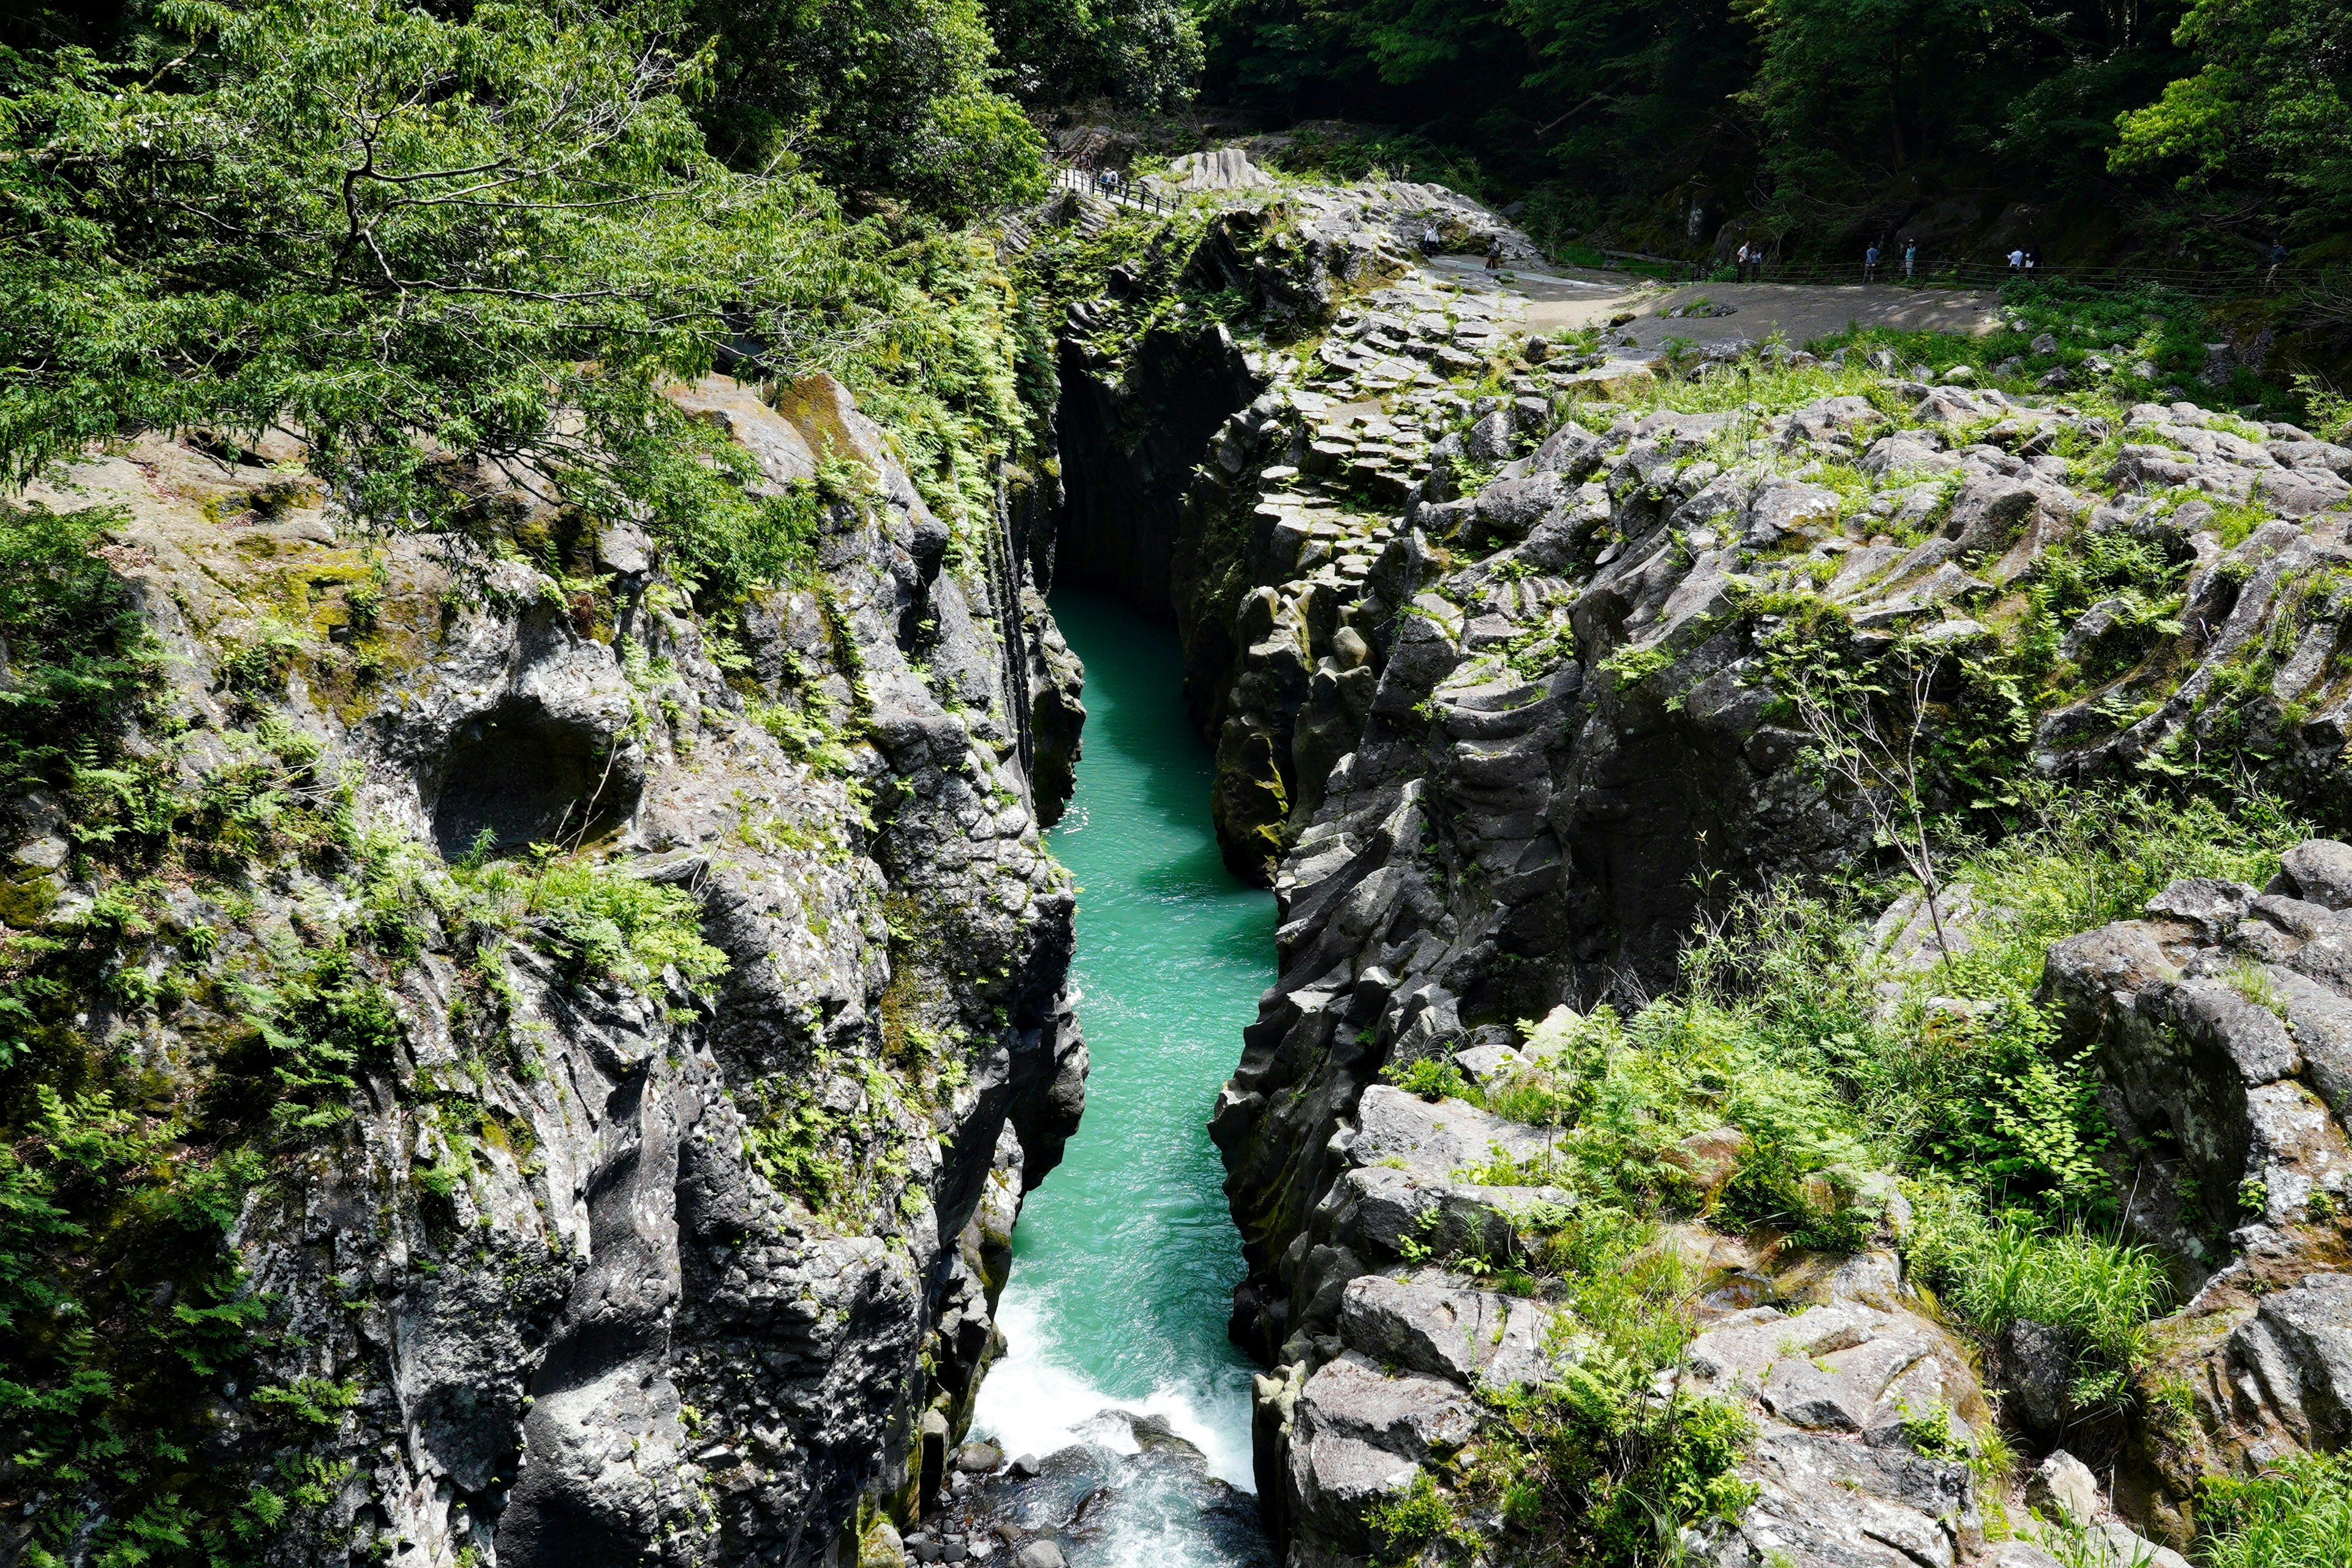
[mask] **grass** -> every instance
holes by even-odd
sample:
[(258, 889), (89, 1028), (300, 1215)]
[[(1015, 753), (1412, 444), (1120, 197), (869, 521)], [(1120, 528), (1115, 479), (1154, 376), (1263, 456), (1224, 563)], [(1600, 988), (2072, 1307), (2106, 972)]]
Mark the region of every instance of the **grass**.
[[(1607, 1006), (1526, 1026), (1532, 1068), (1475, 1089), (1447, 1062), (1419, 1062), (1399, 1077), (1416, 1092), (1454, 1094), (1551, 1134), (1543, 1155), (1475, 1173), (1480, 1180), (1563, 1187), (1575, 1222), (1537, 1226), (1521, 1258), (1481, 1261), (1549, 1300), (1636, 1365), (1670, 1365), (1690, 1329), (1671, 1288), (1631, 1267), (1657, 1220), (1694, 1213), (1721, 1229), (1780, 1237), (1800, 1247), (1851, 1251), (1880, 1232), (1885, 1171), (1901, 1175), (1915, 1209), (1903, 1243), (1913, 1275), (1937, 1290), (1952, 1321), (1990, 1345), (2011, 1323), (2026, 1319), (2058, 1329), (2071, 1345), (2074, 1408), (2089, 1413), (2127, 1401), (2150, 1320), (2172, 1305), (2161, 1259), (2116, 1237), (2117, 1195), (2101, 1157), (2108, 1136), (2087, 1064), (2067, 1055), (2034, 990), (2051, 942), (2137, 913), (2149, 897), (2177, 877), (2214, 876), (2262, 884), (2304, 827), (2260, 796), (2221, 805), (2123, 790), (2026, 796), (2022, 827), (1997, 846), (1958, 841), (1942, 874), (1971, 886), (1981, 907), (1969, 952), (1926, 971), (1889, 971), (1867, 948), (1868, 919), (1889, 895), (1885, 884), (1770, 889), (1744, 900), (1689, 947), (1677, 991), (1624, 1017)], [(1682, 1139), (1734, 1129), (1737, 1169), (1703, 1188), (1674, 1156)]]
[(2122, 1395), (2127, 1374), (2143, 1360), (2147, 1323), (2172, 1302), (2163, 1260), (2152, 1250), (2081, 1230), (2037, 1230), (2018, 1221), (1993, 1221), (1951, 1186), (1924, 1189), (1908, 1252), (1914, 1272), (1939, 1289), (1943, 1304), (1989, 1340), (2022, 1320), (2061, 1330), (2072, 1342), (2076, 1374), (2070, 1400), (2078, 1410), (2093, 1410), (2114, 1403)]
[(2352, 1454), (2310, 1455), (2289, 1458), (2252, 1478), (2213, 1478), (2203, 1486), (2198, 1506), (2200, 1537), (2196, 1556), (2208, 1568), (2336, 1568), (2352, 1561)]

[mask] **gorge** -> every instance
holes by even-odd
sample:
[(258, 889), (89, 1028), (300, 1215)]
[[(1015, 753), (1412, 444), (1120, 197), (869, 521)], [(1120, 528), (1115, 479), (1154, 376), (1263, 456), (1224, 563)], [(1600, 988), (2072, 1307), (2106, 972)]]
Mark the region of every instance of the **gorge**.
[[(350, 417), (349, 381), (409, 398), (512, 289), (457, 277), (429, 331), (410, 293), (289, 329), (260, 361), (365, 320), (385, 346), (258, 421), (147, 413), (50, 442), (0, 513), (0, 1060), (12, 1137), (0, 1148), (1, 1541), (25, 1564), (706, 1565), (1708, 1563), (1719, 1568), (2302, 1567), (2329, 1559), (2231, 1545), (2352, 1498), (2352, 847), (2341, 842), (2352, 725), (2352, 436), (2203, 405), (2109, 342), (2095, 309), (2020, 292), (1968, 333), (1856, 328), (1806, 345), (1661, 338), (1484, 205), (1434, 184), (1277, 178), (1226, 148), (1171, 165), (1146, 208), (1070, 188), (902, 243), (864, 273), (847, 224), (775, 236), (782, 187), (730, 185), (756, 241), (627, 297), (704, 289), (727, 355), (629, 361), (634, 316), (584, 349), (567, 323), (494, 395)], [(712, 279), (765, 268), (839, 288), (752, 316)], [(791, 331), (856, 345), (841, 373), (788, 361)], [(632, 257), (688, 231), (667, 185)]]

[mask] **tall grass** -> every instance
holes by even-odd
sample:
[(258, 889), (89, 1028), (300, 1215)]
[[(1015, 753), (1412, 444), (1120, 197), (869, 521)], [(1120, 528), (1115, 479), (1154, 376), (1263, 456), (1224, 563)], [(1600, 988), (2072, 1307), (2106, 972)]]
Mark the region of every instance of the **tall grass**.
[(2201, 1535), (2197, 1556), (2210, 1568), (2339, 1568), (2352, 1562), (2352, 1453), (2329, 1456), (2299, 1456), (2249, 1479), (2219, 1478), (2207, 1481), (2198, 1507)]
[(2153, 1249), (2078, 1229), (2039, 1230), (2015, 1220), (1988, 1220), (1977, 1199), (1946, 1182), (1916, 1188), (1916, 1225), (1907, 1247), (1913, 1272), (1939, 1290), (1945, 1307), (1989, 1339), (2021, 1320), (2044, 1324), (2063, 1333), (2070, 1342), (2075, 1375), (2070, 1401), (2079, 1408), (2095, 1408), (2120, 1398), (2130, 1371), (2144, 1356), (2148, 1321), (2170, 1305), (2171, 1289), (2162, 1260)]

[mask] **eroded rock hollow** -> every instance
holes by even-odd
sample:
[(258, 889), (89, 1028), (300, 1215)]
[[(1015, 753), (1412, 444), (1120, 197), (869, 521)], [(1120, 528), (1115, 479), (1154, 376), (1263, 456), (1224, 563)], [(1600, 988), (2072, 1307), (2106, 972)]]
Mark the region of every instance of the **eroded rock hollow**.
[[(228, 1475), (284, 1451), (283, 1390), (320, 1390), (328, 1437), (301, 1449), (318, 1484), (278, 1561), (539, 1565), (849, 1563), (877, 1509), (907, 1516), (940, 1470), (998, 1339), (991, 1319), (1014, 1215), (1078, 1122), (1087, 1057), (1064, 996), (1074, 893), (1037, 837), (1067, 793), (1080, 679), (1000, 521), (946, 561), (948, 534), (841, 388), (820, 377), (774, 399), (719, 378), (675, 395), (751, 453), (769, 494), (810, 483), (820, 454), (856, 466), (865, 489), (823, 505), (803, 566), (723, 628), (705, 624), (630, 528), (583, 538), (568, 515), (485, 481), (502, 530), (543, 552), (485, 557), (453, 538), (356, 536), (314, 485), (287, 503), (283, 473), (152, 437), (35, 490), (37, 503), (122, 508), (109, 550), (168, 672), (151, 753), (190, 796), (268, 803), (246, 817), (256, 872), (160, 883), (124, 963), (170, 988), (116, 986), (117, 1011), (88, 1026), (140, 1058), (161, 1096), (225, 1094), (258, 1052), (278, 1062), (278, 1110), (310, 1118), (236, 1220), (229, 1246), (272, 1326), (255, 1372), (212, 1380), (204, 1462)], [(91, 917), (60, 804), (37, 792), (10, 807), (20, 850), (11, 919), (55, 934)], [(558, 586), (562, 571), (617, 584), (601, 600)], [(323, 837), (289, 853), (282, 836), (314, 818)]]

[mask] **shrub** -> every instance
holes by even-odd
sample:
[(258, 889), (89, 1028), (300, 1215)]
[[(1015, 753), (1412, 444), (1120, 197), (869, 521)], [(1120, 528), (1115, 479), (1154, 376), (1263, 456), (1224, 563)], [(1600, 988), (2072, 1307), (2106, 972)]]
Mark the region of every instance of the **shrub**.
[(1430, 1472), (1417, 1469), (1406, 1491), (1367, 1510), (1365, 1521), (1374, 1542), (1374, 1560), (1385, 1565), (1407, 1563), (1423, 1547), (1435, 1541), (1454, 1539), (1462, 1530), (1452, 1501), (1440, 1492)]
[(1448, 1098), (1469, 1099), (1475, 1091), (1453, 1059), (1442, 1058), (1423, 1058), (1402, 1066), (1392, 1064), (1382, 1071), (1381, 1079), (1423, 1100), (1433, 1100)]

